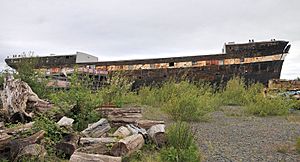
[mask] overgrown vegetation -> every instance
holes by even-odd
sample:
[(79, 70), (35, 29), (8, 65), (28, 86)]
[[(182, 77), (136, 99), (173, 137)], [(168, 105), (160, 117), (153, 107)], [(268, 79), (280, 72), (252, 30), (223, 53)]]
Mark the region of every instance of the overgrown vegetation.
[(202, 120), (206, 114), (212, 111), (217, 109), (219, 107), (219, 103), (218, 99), (217, 94), (213, 93), (213, 89), (210, 85), (203, 83), (198, 86), (192, 83), (186, 81), (182, 81), (178, 83), (174, 81), (169, 81), (164, 84), (160, 87), (144, 87), (139, 91), (139, 95), (141, 104), (146, 105), (152, 106), (160, 108), (169, 115), (172, 119), (176, 120), (185, 121), (193, 121)]
[[(166, 134), (167, 141), (167, 145), (159, 151), (154, 145), (149, 144), (145, 145), (141, 151), (138, 151), (130, 157), (126, 157), (128, 161), (139, 161), (186, 162), (199, 162), (201, 157), (188, 123), (186, 122), (207, 120), (211, 112), (218, 110), (221, 105), (238, 105), (246, 114), (259, 116), (282, 115), (288, 114), (291, 108), (298, 106), (299, 102), (277, 95), (269, 95), (264, 94), (264, 85), (257, 83), (246, 85), (244, 79), (239, 77), (235, 77), (228, 81), (225, 87), (217, 89), (208, 83), (201, 82), (196, 84), (185, 80), (179, 82), (171, 80), (159, 86), (146, 86), (142, 87), (136, 92), (131, 90), (132, 82), (123, 77), (121, 73), (116, 73), (113, 77), (109, 79), (109, 84), (96, 91), (91, 90), (88, 83), (92, 81), (89, 77), (76, 72), (69, 78), (70, 86), (68, 90), (52, 91), (46, 87), (47, 81), (41, 74), (33, 70), (34, 61), (30, 61), (19, 67), (18, 73), (14, 76), (28, 83), (34, 92), (38, 94), (40, 97), (49, 99), (57, 107), (48, 114), (39, 115), (33, 120), (35, 121), (33, 129), (35, 132), (42, 130), (46, 131), (46, 135), (44, 140), (46, 148), (49, 154), (53, 154), (55, 144), (62, 139), (64, 132), (56, 123), (50, 113), (58, 115), (59, 117), (66, 116), (74, 119), (73, 130), (80, 131), (86, 128), (89, 124), (99, 120), (101, 116), (95, 109), (103, 105), (117, 105), (118, 108), (128, 104), (141, 105), (158, 109), (176, 122), (169, 127)], [(300, 153), (300, 139), (298, 138), (296, 147)], [(3, 75), (0, 75), (0, 81), (3, 81)]]
[(161, 160), (165, 162), (199, 162), (200, 160), (200, 154), (191, 131), (188, 124), (184, 122), (179, 122), (174, 124), (169, 127), (166, 134), (167, 142), (167, 147), (162, 150), (160, 154)]

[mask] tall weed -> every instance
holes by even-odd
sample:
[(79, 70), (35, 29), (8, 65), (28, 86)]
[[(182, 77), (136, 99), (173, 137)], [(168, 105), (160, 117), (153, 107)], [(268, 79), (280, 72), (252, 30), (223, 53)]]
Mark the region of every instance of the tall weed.
[(169, 127), (167, 130), (166, 135), (167, 143), (167, 147), (162, 150), (160, 154), (161, 160), (165, 162), (199, 162), (200, 160), (200, 156), (199, 151), (196, 144), (194, 140), (194, 137), (192, 133), (188, 124), (184, 122), (177, 122)]

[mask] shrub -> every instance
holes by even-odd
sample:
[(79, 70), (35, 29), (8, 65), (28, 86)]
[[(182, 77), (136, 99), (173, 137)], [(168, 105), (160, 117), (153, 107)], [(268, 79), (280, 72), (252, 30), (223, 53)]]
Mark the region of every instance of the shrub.
[(44, 139), (46, 144), (45, 145), (45, 146), (47, 150), (50, 154), (54, 153), (54, 145), (62, 139), (63, 131), (54, 121), (50, 119), (43, 115), (38, 116), (40, 117), (35, 118), (33, 126), (33, 130), (36, 131), (44, 130), (46, 133), (45, 132), (45, 137)]
[(23, 81), (27, 83), (36, 94), (41, 98), (47, 98), (48, 94), (49, 94), (49, 90), (46, 85), (47, 85), (48, 81), (42, 73), (34, 69), (35, 66), (37, 62), (36, 58), (32, 57), (21, 61), (23, 62), (19, 64), (18, 63), (17, 72), (19, 72), (15, 74), (15, 78), (19, 78)]
[(71, 83), (70, 84), (70, 89), (67, 91), (62, 91), (54, 93), (50, 95), (51, 101), (55, 103), (55, 105), (59, 106), (62, 114), (72, 118), (75, 120), (73, 126), (75, 130), (80, 131), (87, 127), (89, 123), (95, 122), (100, 119), (100, 114), (96, 112), (95, 108), (100, 107), (98, 106), (102, 105), (103, 101), (102, 93), (98, 92), (92, 92), (90, 88), (86, 86), (86, 80), (88, 83), (88, 78), (82, 79), (79, 78), (78, 74), (75, 73), (70, 79)]
[(165, 96), (165, 100), (162, 109), (174, 119), (176, 120), (187, 121), (193, 121), (202, 120), (205, 115), (210, 112), (216, 109), (219, 105), (219, 103), (216, 96), (212, 92), (211, 87), (207, 88), (207, 86), (199, 87), (191, 83), (185, 82), (185, 81), (174, 85), (173, 89), (172, 87), (173, 92), (169, 94), (169, 96), (166, 95), (167, 93), (162, 96)]
[(239, 77), (234, 77), (228, 81), (224, 90), (222, 94), (223, 104), (228, 105), (244, 105), (245, 103), (246, 86), (243, 79)]
[(167, 130), (166, 135), (167, 143), (167, 147), (161, 151), (160, 156), (162, 161), (167, 162), (196, 162), (200, 161), (200, 155), (192, 133), (187, 123), (183, 122), (177, 122), (169, 127)]
[[(133, 98), (134, 94), (131, 92), (130, 92), (132, 84), (126, 77), (124, 77), (122, 73), (116, 72), (115, 72), (111, 78), (109, 80), (109, 84), (102, 88), (99, 92), (102, 94), (103, 98), (103, 103), (106, 104), (114, 104), (118, 107), (122, 107), (125, 103), (129, 103), (131, 101), (125, 99), (129, 99), (125, 97), (131, 95), (132, 95)], [(132, 102), (136, 102), (134, 100), (134, 98)]]
[(256, 95), (253, 102), (248, 103), (245, 107), (245, 112), (249, 114), (260, 116), (270, 116), (281, 115), (285, 115), (289, 113), (289, 110), (292, 106), (291, 102), (285, 98), (284, 97), (276, 96), (272, 98), (268, 97), (264, 97), (261, 93), (261, 95)]

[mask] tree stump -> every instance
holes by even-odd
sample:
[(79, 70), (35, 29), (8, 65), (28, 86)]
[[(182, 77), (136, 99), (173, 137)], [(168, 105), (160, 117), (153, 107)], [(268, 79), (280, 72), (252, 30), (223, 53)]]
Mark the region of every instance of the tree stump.
[(121, 157), (115, 157), (106, 155), (94, 154), (90, 154), (79, 152), (75, 152), (71, 157), (69, 162), (121, 162)]
[(114, 144), (111, 150), (111, 155), (118, 156), (130, 155), (132, 153), (138, 150), (142, 147), (144, 143), (144, 139), (142, 135), (140, 134), (135, 134), (130, 136), (129, 136), (121, 140)]

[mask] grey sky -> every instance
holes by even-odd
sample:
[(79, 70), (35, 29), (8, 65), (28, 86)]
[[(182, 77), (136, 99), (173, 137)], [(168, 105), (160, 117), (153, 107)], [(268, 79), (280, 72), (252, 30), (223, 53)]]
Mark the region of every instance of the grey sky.
[(261, 40), (278, 39), (289, 40), (292, 45), (290, 53), (287, 57), (283, 67), (282, 78), (295, 78), (300, 75), (300, 0), (211, 0), (207, 1), (195, 0), (62, 0), (0, 0), (0, 59), (2, 63), (6, 56), (28, 51), (33, 51), (38, 55), (47, 55), (51, 53), (60, 54), (74, 53), (80, 51), (89, 53), (98, 56), (100, 60), (112, 60), (140, 58), (147, 58), (220, 53), (224, 42), (234, 41), (239, 42), (246, 42), (250, 39)]

